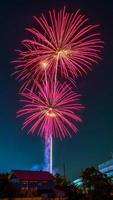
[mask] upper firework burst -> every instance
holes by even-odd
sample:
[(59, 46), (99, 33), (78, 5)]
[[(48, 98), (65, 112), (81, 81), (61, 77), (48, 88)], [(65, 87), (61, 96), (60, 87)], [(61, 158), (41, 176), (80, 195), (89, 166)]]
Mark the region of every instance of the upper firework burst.
[(23, 89), (28, 85), (32, 85), (34, 88), (34, 81), (32, 80), (36, 80), (43, 79), (45, 72), (48, 76), (51, 71), (51, 76), (57, 75), (57, 69), (60, 74), (66, 78), (72, 78), (77, 77), (81, 75), (91, 69), (92, 64), (98, 62), (100, 58), (100, 54), (103, 42), (101, 41), (100, 36), (96, 29), (97, 29), (98, 25), (93, 25), (89, 24), (88, 20), (85, 16), (80, 13), (80, 10), (74, 13), (70, 13), (66, 11), (65, 7), (58, 12), (54, 10), (49, 12), (47, 16), (43, 14), (39, 17), (34, 17), (37, 23), (36, 28), (26, 28), (31, 34), (31, 39), (27, 39), (22, 41), (23, 46), (23, 50), (19, 51), (19, 56), (16, 61), (16, 70), (15, 72), (19, 81), (23, 81)]
[(34, 133), (37, 129), (37, 133), (41, 136), (47, 136), (52, 135), (52, 137), (57, 137), (62, 138), (66, 136), (70, 136), (70, 130), (74, 132), (75, 133), (77, 132), (77, 128), (75, 124), (76, 122), (80, 122), (81, 120), (79, 116), (78, 115), (78, 111), (82, 109), (83, 107), (79, 102), (79, 95), (72, 91), (70, 87), (67, 83), (61, 84), (57, 82), (55, 87), (50, 81), (48, 84), (43, 82), (42, 85), (38, 85), (38, 93), (28, 90), (25, 92), (21, 93), (21, 94), (23, 98), (22, 102), (24, 103), (24, 107), (17, 112), (17, 116), (24, 116), (25, 118), (25, 122), (24, 120), (23, 127), (29, 126), (28, 127), (30, 128), (29, 132)]

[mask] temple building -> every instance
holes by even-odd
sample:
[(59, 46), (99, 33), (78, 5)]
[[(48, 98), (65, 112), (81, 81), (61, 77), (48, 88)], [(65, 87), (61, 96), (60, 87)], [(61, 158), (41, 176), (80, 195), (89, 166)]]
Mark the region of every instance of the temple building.
[(36, 190), (42, 191), (42, 190), (44, 191), (51, 190), (53, 189), (55, 184), (54, 181), (54, 176), (48, 172), (46, 171), (32, 171), (16, 170), (12, 170), (9, 176), (9, 178), (10, 182), (14, 183), (16, 186), (22, 190), (33, 190), (38, 191)]

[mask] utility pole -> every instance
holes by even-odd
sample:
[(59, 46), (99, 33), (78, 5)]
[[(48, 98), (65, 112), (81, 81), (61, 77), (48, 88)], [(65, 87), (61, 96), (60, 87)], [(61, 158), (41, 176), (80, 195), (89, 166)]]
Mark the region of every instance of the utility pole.
[(66, 176), (66, 172), (65, 163), (63, 165), (63, 176), (65, 177)]
[(113, 160), (113, 152), (111, 152), (111, 156)]

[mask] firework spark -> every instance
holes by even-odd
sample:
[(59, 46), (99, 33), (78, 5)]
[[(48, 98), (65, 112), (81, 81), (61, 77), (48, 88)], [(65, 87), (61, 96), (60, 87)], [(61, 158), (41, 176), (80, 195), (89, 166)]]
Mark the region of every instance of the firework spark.
[(75, 124), (77, 122), (81, 122), (81, 120), (79, 116), (78, 117), (78, 112), (83, 107), (79, 102), (79, 95), (72, 91), (70, 86), (66, 83), (62, 84), (58, 82), (56, 84), (56, 88), (54, 91), (54, 85), (51, 83), (45, 84), (44, 81), (42, 85), (38, 85), (38, 90), (37, 94), (30, 90), (28, 90), (25, 92), (21, 93), (21, 94), (23, 98), (22, 102), (24, 103), (23, 108), (18, 111), (17, 114), (18, 117), (23, 116), (25, 117), (25, 120), (23, 124), (23, 127), (30, 126), (30, 128), (29, 132), (33, 133), (37, 130), (38, 134), (42, 137), (46, 137), (45, 138), (49, 136), (62, 138), (66, 136), (71, 136), (70, 133), (70, 128), (74, 133), (77, 132), (77, 128)]
[(52, 77), (56, 77), (54, 75), (58, 73), (62, 76), (66, 78), (73, 78), (83, 74), (90, 70), (93, 63), (97, 63), (101, 58), (100, 54), (103, 43), (100, 38), (100, 34), (96, 30), (99, 25), (93, 25), (89, 24), (88, 20), (85, 16), (81, 14), (79, 9), (76, 13), (70, 13), (66, 11), (65, 6), (63, 10), (62, 8), (58, 13), (54, 10), (49, 12), (48, 17), (43, 14), (39, 17), (34, 17), (37, 23), (37, 28), (26, 28), (31, 34), (31, 39), (27, 39), (22, 41), (23, 46), (23, 50), (19, 51), (19, 56), (17, 61), (16, 59), (16, 68), (15, 73), (18, 80), (23, 82), (22, 88), (26, 88), (29, 85), (34, 88), (35, 84), (34, 80), (41, 80), (45, 76), (45, 72), (47, 73), (47, 77), (50, 73)]

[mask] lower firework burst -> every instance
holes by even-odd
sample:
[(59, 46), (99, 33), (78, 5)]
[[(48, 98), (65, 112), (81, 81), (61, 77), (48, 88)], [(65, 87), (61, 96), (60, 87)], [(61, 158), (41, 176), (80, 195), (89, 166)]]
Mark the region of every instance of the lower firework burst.
[(20, 109), (17, 113), (17, 117), (25, 116), (25, 119), (23, 124), (23, 128), (27, 126), (29, 126), (30, 127), (29, 132), (33, 133), (36, 131), (40, 136), (44, 137), (48, 137), (52, 134), (52, 137), (57, 137), (61, 139), (65, 137), (66, 136), (71, 136), (70, 132), (72, 132), (76, 133), (77, 129), (76, 122), (81, 122), (81, 118), (78, 115), (78, 111), (82, 109), (84, 107), (79, 103), (79, 99), (80, 95), (79, 95), (73, 91), (72, 90), (70, 86), (66, 83), (61, 84), (60, 82), (56, 82), (56, 86), (52, 83), (51, 82), (47, 83), (43, 82), (42, 86), (38, 84), (38, 88), (37, 92), (34, 92), (27, 89), (25, 92), (21, 93), (23, 105), (22, 109)]

